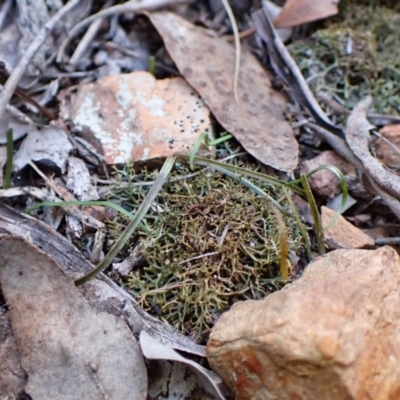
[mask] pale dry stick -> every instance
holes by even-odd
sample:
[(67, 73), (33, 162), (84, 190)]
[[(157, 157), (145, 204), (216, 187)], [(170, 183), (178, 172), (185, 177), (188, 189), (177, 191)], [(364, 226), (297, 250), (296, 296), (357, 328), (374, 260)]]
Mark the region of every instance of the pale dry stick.
[(0, 11), (0, 30), (2, 29), (5, 23), (7, 17), (12, 5), (13, 1), (14, 0), (6, 0), (3, 4)]
[(18, 84), (30, 62), (40, 47), (46, 39), (48, 35), (59, 21), (71, 10), (80, 3), (80, 0), (70, 0), (67, 4), (60, 9), (54, 16), (49, 19), (46, 23), (39, 31), (34, 41), (30, 45), (15, 67), (0, 94), (0, 119), (3, 116), (5, 109), (18, 85)]
[[(77, 219), (86, 225), (90, 226), (96, 230), (100, 230), (104, 229), (105, 225), (101, 222), (84, 211), (82, 211), (76, 207), (72, 206), (63, 207), (64, 211), (69, 215)], [(53, 181), (46, 176), (31, 160), (29, 164), (39, 175), (54, 192), (56, 192), (64, 201), (73, 200), (71, 201), (77, 200), (69, 192), (62, 188)], [(59, 201), (61, 199), (56, 199)]]
[(241, 52), (241, 48), (240, 37), (236, 21), (232, 10), (228, 1), (229, 0), (221, 0), (228, 15), (228, 17), (231, 23), (234, 36), (235, 46), (235, 62), (234, 83), (233, 88), (235, 99), (237, 104), (239, 104), (238, 89), (238, 85), (240, 66)]
[(388, 170), (370, 153), (369, 149), (370, 129), (376, 128), (367, 121), (367, 110), (373, 100), (369, 96), (358, 103), (358, 104), (351, 113), (348, 119), (347, 126), (345, 131), (346, 137), (346, 141), (354, 154), (360, 161), (364, 169), (368, 174), (380, 188), (395, 198), (400, 200), (400, 180), (399, 176)]
[[(75, 66), (79, 61), (83, 55), (87, 50), (89, 46), (92, 42), (94, 38), (97, 34), (104, 20), (103, 18), (99, 18), (92, 23), (78, 45), (71, 57), (69, 61), (69, 65)], [(108, 9), (114, 2), (113, 0), (109, 0), (103, 5), (102, 10)]]
[(364, 169), (361, 163), (350, 150), (346, 142), (326, 129), (312, 122), (309, 121), (303, 124), (311, 128), (315, 131), (342, 157), (351, 164), (358, 169), (362, 170)]
[(111, 16), (128, 12), (134, 12), (146, 10), (151, 10), (155, 9), (174, 3), (186, 3), (190, 0), (145, 0), (140, 2), (132, 0), (128, 2), (120, 5), (117, 5), (101, 11), (85, 19), (75, 26), (68, 34), (61, 44), (59, 50), (57, 54), (56, 60), (59, 64), (65, 61), (64, 56), (66, 47), (67, 47), (71, 39), (74, 37), (86, 26), (97, 19), (101, 18), (105, 18)]
[(385, 245), (400, 244), (400, 237), (384, 237), (382, 238), (375, 238), (374, 241), (375, 245)]
[(381, 198), (387, 205), (397, 217), (400, 221), (400, 202), (394, 197), (389, 194), (381, 188), (379, 184), (377, 184), (371, 177), (367, 177), (370, 183)]
[(252, 14), (252, 18), (256, 29), (261, 38), (267, 45), (267, 51), (270, 58), (271, 64), (275, 72), (290, 90), (295, 100), (308, 109), (318, 123), (322, 124), (339, 137), (343, 137), (343, 133), (341, 129), (334, 125), (323, 111), (312, 93), (299, 68), (282, 41), (276, 32), (268, 14), (263, 8), (262, 8)]
[(178, 265), (183, 265), (181, 264), (187, 263), (192, 261), (197, 260), (202, 258), (211, 256), (219, 254), (218, 253), (218, 251), (213, 251), (215, 252), (211, 252), (207, 253), (197, 256), (181, 261)]

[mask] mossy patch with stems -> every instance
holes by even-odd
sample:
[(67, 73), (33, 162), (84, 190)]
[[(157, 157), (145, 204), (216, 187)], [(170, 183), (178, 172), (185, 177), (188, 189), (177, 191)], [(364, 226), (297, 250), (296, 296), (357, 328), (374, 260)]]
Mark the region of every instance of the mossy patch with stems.
[(326, 28), (316, 31), (311, 37), (293, 42), (288, 48), (314, 93), (325, 92), (332, 96), (338, 96), (350, 110), (363, 98), (368, 95), (373, 95), (375, 111), (383, 113), (398, 114), (400, 101), (400, 58), (397, 53), (400, 46), (399, 26), (400, 22), (400, 13), (380, 6), (354, 4), (350, 2), (343, 10), (339, 16), (326, 22)]
[[(198, 339), (214, 324), (219, 315), (240, 299), (261, 299), (284, 284), (279, 277), (279, 230), (273, 213), (264, 198), (257, 195), (239, 182), (217, 172), (206, 170), (197, 176), (164, 185), (150, 211), (143, 220), (126, 251), (125, 257), (137, 242), (143, 243), (141, 254), (146, 262), (145, 266), (131, 272), (129, 276), (121, 282), (134, 296), (145, 310), (157, 316), (179, 330), (191, 334)], [(304, 247), (303, 239), (294, 217), (290, 216), (290, 208), (285, 194), (268, 184), (257, 181), (257, 185), (275, 199), (288, 212), (284, 217), (290, 254), (294, 256)], [(145, 186), (115, 185), (111, 191), (110, 200), (119, 203), (134, 214), (149, 188)], [(115, 241), (129, 220), (120, 214), (115, 220), (109, 222), (111, 235)], [(154, 174), (143, 170), (139, 176), (127, 167), (120, 174), (129, 180), (136, 176), (145, 181), (154, 180)], [(170, 178), (187, 175), (191, 172), (181, 163)]]

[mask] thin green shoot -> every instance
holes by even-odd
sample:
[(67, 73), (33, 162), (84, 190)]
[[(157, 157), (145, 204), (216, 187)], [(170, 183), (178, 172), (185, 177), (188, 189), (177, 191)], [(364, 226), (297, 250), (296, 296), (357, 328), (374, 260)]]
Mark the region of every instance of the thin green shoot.
[(189, 163), (191, 170), (195, 169), (194, 168), (194, 160), (200, 148), (203, 143), (203, 141), (206, 146), (215, 146), (219, 144), (229, 140), (234, 137), (230, 134), (227, 134), (223, 136), (212, 141), (211, 141), (207, 133), (202, 133), (196, 140), (194, 144), (193, 148), (190, 154)]
[(287, 188), (283, 186), (282, 189), (285, 194), (288, 201), (294, 217), (296, 219), (297, 225), (299, 228), (304, 240), (305, 247), (306, 247), (307, 258), (310, 262), (312, 258), (311, 246), (309, 236), (307, 230), (302, 221), (298, 211), (297, 208), (293, 202), (293, 200)]
[(169, 157), (165, 160), (164, 164), (157, 177), (133, 218), (118, 239), (113, 245), (108, 253), (102, 261), (92, 271), (75, 281), (76, 286), (83, 284), (107, 268), (112, 262), (117, 255), (124, 247), (148, 211), (163, 185), (166, 181), (175, 163), (176, 157)]
[(153, 75), (155, 78), (156, 72), (156, 61), (155, 56), (150, 56), (149, 59), (148, 65), (148, 69), (149, 73)]
[(119, 205), (109, 201), (81, 201), (75, 200), (77, 201), (62, 201), (56, 202), (46, 201), (35, 204), (26, 209), (25, 213), (31, 213), (35, 209), (42, 207), (50, 207), (77, 206), (99, 206), (108, 207), (113, 209), (128, 217), (129, 219), (133, 219), (134, 215)]
[(11, 184), (12, 167), (13, 159), (13, 130), (9, 128), (6, 132), (7, 150), (7, 156), (6, 167), (4, 183), (3, 185), (4, 189), (6, 189), (10, 188)]
[[(300, 186), (299, 188), (300, 180), (296, 181), (296, 185), (291, 184), (294, 182), (286, 182), (277, 178), (264, 174), (244, 168), (232, 165), (201, 157), (195, 156), (193, 160), (193, 164), (195, 164), (211, 168), (212, 169), (223, 168), (241, 176), (245, 176), (267, 182), (277, 187), (278, 188), (284, 186), (288, 187), (300, 195), (305, 196), (304, 191)], [(184, 154), (178, 154), (178, 157), (185, 159), (189, 159), (189, 156)]]
[(307, 200), (309, 204), (314, 221), (314, 225), (317, 244), (318, 249), (318, 253), (321, 255), (325, 254), (324, 237), (321, 221), (317, 206), (313, 195), (306, 176), (305, 175), (301, 175), (300, 179), (304, 189)]

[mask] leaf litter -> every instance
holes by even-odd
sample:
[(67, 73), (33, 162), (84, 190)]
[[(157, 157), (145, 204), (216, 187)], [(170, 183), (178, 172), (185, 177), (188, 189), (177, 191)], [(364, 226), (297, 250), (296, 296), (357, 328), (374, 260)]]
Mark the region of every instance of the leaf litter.
[[(234, 46), (223, 39), (208, 35), (206, 30), (197, 27), (173, 13), (155, 12), (147, 15), (162, 37), (166, 47), (181, 73), (190, 84), (197, 90), (220, 124), (235, 137), (250, 154), (263, 163), (279, 170), (291, 171), (296, 167), (298, 149), (292, 129), (284, 117), (284, 111), (279, 93), (273, 91), (267, 74), (260, 64), (250, 52), (243, 50), (239, 72), (238, 87), (238, 102), (232, 101), (234, 97), (233, 85), (235, 72), (235, 51)], [(291, 153), (291, 158), (285, 155)]]
[(0, 272), (1, 287), (8, 305), (12, 309), (11, 320), (21, 356), (21, 364), (30, 377), (25, 391), (34, 398), (93, 399), (123, 398), (128, 399), (146, 399), (147, 379), (142, 355), (132, 334), (123, 322), (105, 313), (99, 313), (90, 306), (56, 263), (47, 255), (20, 238), (8, 237), (0, 242), (1, 265)]
[[(281, 171), (297, 173), (299, 147), (295, 138), (306, 147), (300, 149), (302, 158), (311, 158), (321, 145), (310, 144), (317, 134), (332, 147), (337, 153), (365, 174), (361, 182), (355, 175), (352, 179), (363, 191), (362, 201), (354, 191), (355, 207), (360, 207), (359, 214), (363, 211), (365, 199), (372, 202), (367, 206), (374, 210), (378, 209), (389, 222), (394, 214), (400, 216), (396, 178), (390, 171), (382, 175), (383, 167), (376, 163), (368, 148), (370, 126), (365, 124), (367, 115), (377, 125), (382, 121), (396, 121), (396, 116), (377, 115), (367, 111), (367, 107), (364, 103), (350, 115), (346, 130), (342, 127), (342, 120), (336, 118), (325, 105), (322, 110), (313, 96), (299, 70), (282, 43), (276, 40), (276, 33), (270, 22), (260, 22), (261, 13), (254, 19), (257, 33), (246, 33), (254, 36), (243, 39), (240, 67), (236, 67), (238, 46), (218, 36), (217, 29), (213, 31), (199, 27), (202, 20), (204, 25), (218, 27), (223, 34), (233, 25), (217, 15), (213, 21), (207, 21), (201, 5), (193, 7), (181, 4), (170, 12), (154, 12), (146, 14), (161, 36), (172, 60), (168, 56), (162, 47), (156, 52), (147, 42), (143, 47), (129, 29), (138, 21), (148, 32), (152, 29), (144, 17), (131, 17), (127, 12), (139, 10), (139, 5), (133, 1), (107, 8), (111, 3), (107, 3), (102, 10), (76, 26), (76, 22), (92, 12), (87, 3), (70, 1), (64, 9), (57, 8), (57, 14), (42, 7), (43, 14), (34, 15), (33, 23), (23, 31), (26, 38), (31, 37), (20, 49), (26, 54), (15, 69), (16, 59), (5, 53), (3, 58), (12, 73), (0, 97), (0, 110), (3, 110), (25, 69), (29, 66), (28, 73), (37, 77), (47, 88), (39, 88), (40, 95), (34, 95), (35, 102), (52, 108), (50, 116), (55, 112), (55, 96), (59, 90), (59, 101), (64, 104), (70, 102), (74, 107), (74, 84), (78, 84), (78, 91), (84, 88), (83, 84), (99, 77), (148, 68), (158, 79), (177, 74), (175, 66), (207, 105), (218, 123), (216, 132), (220, 134), (224, 128), (237, 139), (217, 146), (215, 154), (212, 148), (208, 147), (209, 155), (219, 158), (228, 155), (234, 157), (242, 150), (238, 143), (257, 160), (264, 164), (255, 167), (267, 172), (266, 165)], [(14, 121), (16, 133), (14, 137), (16, 153), (15, 160), (22, 158), (21, 165), (28, 169), (27, 180), (21, 188), (2, 189), (1, 196), (8, 197), (10, 204), (17, 204), (11, 196), (20, 195), (20, 202), (30, 204), (35, 197), (44, 200), (54, 200), (53, 191), (63, 199), (74, 199), (65, 186), (79, 198), (96, 198), (98, 193), (104, 199), (107, 195), (109, 183), (115, 184), (115, 174), (105, 167), (102, 147), (90, 128), (92, 124), (82, 127), (71, 125), (67, 113), (62, 113), (56, 124), (63, 130), (69, 129), (68, 138), (77, 154), (85, 160), (87, 165), (68, 155), (72, 147), (68, 144), (59, 146), (58, 151), (64, 152), (61, 159), (52, 159), (51, 146), (57, 146), (57, 139), (49, 138), (47, 145), (40, 148), (40, 135), (37, 140), (42, 155), (29, 144), (29, 135), (36, 129), (31, 122), (21, 122), (19, 127)], [(113, 283), (107, 276), (101, 275), (99, 279), (94, 280), (80, 288), (92, 305), (99, 305), (99, 298), (108, 298), (102, 303), (105, 310), (125, 321), (136, 335), (145, 330), (159, 341), (165, 341), (168, 345), (193, 354), (204, 355), (204, 350), (188, 338), (179, 335), (142, 311), (129, 294)], [(103, 250), (112, 245), (109, 238), (104, 242), (103, 223), (95, 220), (108, 216), (116, 221), (116, 216), (109, 212), (89, 215), (75, 207), (72, 213), (66, 207), (51, 224), (65, 232), (90, 259), (101, 259)], [(32, 230), (32, 220), (0, 207), (0, 226), (10, 234), (15, 233), (43, 248), (51, 255), (56, 254), (64, 259), (60, 266), (65, 269), (75, 268), (74, 274), (70, 275), (88, 273), (92, 267), (85, 259), (63, 258), (60, 251), (72, 254), (76, 251), (64, 244), (57, 248), (55, 237), (39, 235), (44, 232), (49, 233), (42, 225)], [(312, 4), (308, 1), (287, 1), (284, 11), (274, 21), (279, 25), (292, 26), (316, 18), (322, 18), (335, 12), (335, 4)], [(190, 398), (193, 387), (205, 387), (195, 378), (188, 387), (179, 378), (185, 374), (183, 367), (178, 363), (162, 360), (160, 365), (171, 373), (169, 382), (166, 373), (163, 385), (180, 387), (181, 398)], [(138, 194), (130, 193), (139, 199), (146, 191), (145, 187), (151, 185), (152, 174), (158, 167), (148, 165), (149, 169), (137, 167), (134, 173), (123, 176), (120, 183), (138, 188)], [(259, 56), (269, 55), (274, 71), (282, 80), (291, 99), (290, 107), (284, 94), (272, 91), (269, 77), (257, 59), (247, 50), (248, 46)], [(93, 26), (93, 36), (87, 35), (81, 42), (81, 48), (86, 48), (84, 53), (75, 52), (68, 64), (70, 40), (77, 40), (76, 36), (80, 29), (92, 22), (104, 21)], [(151, 211), (145, 225), (140, 226), (140, 232), (153, 227), (151, 218), (165, 217), (164, 203), (158, 198), (151, 206)], [(45, 30), (49, 31), (58, 24), (61, 33), (61, 22), (68, 30), (75, 26), (67, 38), (63, 34), (43, 36)], [(38, 121), (35, 109), (24, 106), (26, 110), (39, 127), (38, 131), (46, 132), (43, 119)], [(140, 4), (141, 9), (163, 7), (171, 1), (147, 1)], [(107, 111), (107, 104), (114, 98), (97, 93), (94, 98), (103, 103), (99, 108)], [(253, 180), (247, 181), (239, 173), (236, 178), (258, 193), (263, 193)], [(203, 14), (196, 25), (177, 15), (191, 16), (194, 10)], [(201, 172), (197, 170), (193, 172), (187, 171), (187, 176), (171, 178), (184, 181), (183, 185), (190, 188), (193, 183), (188, 176)], [(237, 25), (243, 34), (249, 20), (237, 14)], [(17, 11), (26, 17), (35, 10), (21, 3)], [(379, 195), (383, 201), (380, 207), (375, 207), (369, 191)], [(231, 228), (228, 223), (227, 231), (223, 230), (210, 239), (226, 239)], [(46, 190), (25, 185), (26, 183), (43, 186), (37, 175), (52, 189)], [(345, 233), (341, 233), (332, 239), (328, 236), (324, 239), (341, 244)], [(58, 66), (48, 56), (58, 48)], [(183, 136), (180, 141), (186, 142), (189, 154), (195, 139), (187, 140)], [(66, 215), (67, 227), (61, 222), (63, 212), (74, 214), (74, 219)], [(31, 227), (26, 233), (14, 222), (18, 220), (27, 227), (31, 223)], [(333, 214), (324, 210), (324, 224), (328, 224)], [(363, 144), (354, 140), (354, 131), (365, 139)], [(351, 41), (354, 37), (345, 39), (346, 49), (351, 49)], [(111, 123), (109, 127), (118, 130), (124, 124)], [(156, 315), (158, 304), (147, 304)], [(318, 199), (319, 205), (328, 204), (322, 195)], [(29, 255), (37, 252), (32, 246), (24, 242), (29, 248)], [(172, 349), (160, 350), (161, 359)], [(46, 168), (46, 161), (55, 164), (57, 168)], [(129, 196), (125, 194), (120, 203), (130, 208), (125, 202)], [(189, 263), (198, 262), (194, 254), (192, 259), (182, 260)], [(133, 263), (131, 274), (137, 274), (137, 264)], [(260, 37), (265, 41), (268, 52), (260, 44)], [(72, 229), (80, 229), (80, 235), (72, 235)], [(113, 306), (109, 306), (112, 298), (120, 299)], [(72, 282), (64, 277), (64, 281), (70, 289)], [(239, 164), (248, 160), (238, 155)], [(43, 161), (38, 167), (30, 160)], [(146, 377), (146, 372), (142, 364), (141, 376)], [(325, 92), (324, 98), (327, 103), (332, 102)], [(33, 379), (33, 390), (37, 390), (41, 384), (36, 385)], [(200, 257), (215, 257), (207, 252)], [(120, 19), (113, 17), (108, 21), (107, 17), (121, 15)], [(28, 137), (21, 145), (25, 131)], [(232, 9), (237, 12), (237, 5), (232, 3)], [(203, 160), (201, 165), (214, 165)], [(260, 232), (261, 226), (255, 225), (256, 232)], [(157, 347), (149, 338), (146, 342)], [(31, 66), (30, 61), (36, 53), (36, 57)], [(183, 158), (177, 166), (185, 165)], [(19, 240), (10, 238), (8, 244)], [(203, 215), (211, 211), (205, 207)], [(288, 122), (296, 121), (292, 128)], [(122, 163), (131, 161), (128, 156)], [(132, 57), (137, 57), (137, 62), (131, 61)], [(171, 133), (171, 141), (177, 139)], [(155, 241), (146, 247), (151, 249)], [(222, 281), (225, 277), (213, 278)], [(249, 249), (253, 251), (251, 239)], [(3, 125), (11, 126), (6, 120)], [(349, 115), (347, 109), (342, 115)], [(12, 256), (3, 252), (6, 258)], [(292, 254), (294, 260), (299, 255)], [(347, 141), (343, 140), (346, 131)], [(94, 386), (100, 387), (97, 380)], [(44, 41), (41, 51), (37, 52)], [(123, 260), (116, 258), (115, 263)], [(388, 207), (382, 207), (384, 201)], [(92, 205), (90, 213), (95, 211)], [(145, 396), (146, 388), (141, 392)], [(48, 83), (51, 79), (53, 88)], [(341, 203), (340, 193), (337, 197)], [(295, 268), (293, 274), (299, 273)], [(25, 73), (24, 82), (28, 79)], [(15, 172), (14, 179), (19, 176)], [(157, 58), (152, 59), (154, 53)]]

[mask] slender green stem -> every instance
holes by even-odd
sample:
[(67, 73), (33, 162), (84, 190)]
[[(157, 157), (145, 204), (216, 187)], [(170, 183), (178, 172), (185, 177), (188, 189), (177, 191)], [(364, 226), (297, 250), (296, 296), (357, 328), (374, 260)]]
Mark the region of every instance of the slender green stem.
[(77, 201), (60, 201), (58, 202), (46, 201), (35, 204), (28, 208), (25, 212), (29, 213), (33, 210), (43, 206), (58, 207), (78, 205), (79, 206), (100, 206), (112, 208), (128, 217), (130, 219), (134, 218), (134, 214), (131, 213), (119, 205), (109, 201), (98, 201), (94, 200), (86, 201), (81, 201), (75, 200)]
[(9, 128), (6, 132), (7, 148), (7, 156), (6, 167), (4, 183), (3, 187), (6, 189), (10, 188), (11, 182), (12, 167), (13, 159), (13, 130)]
[[(194, 159), (194, 163), (203, 166), (214, 169), (221, 168), (221, 167), (232, 172), (236, 174), (245, 176), (255, 178), (279, 187), (284, 186), (290, 186), (291, 190), (303, 196), (304, 196), (304, 190), (298, 186), (292, 185), (292, 182), (286, 182), (276, 178), (257, 172), (248, 169), (235, 166), (202, 157), (195, 156)], [(189, 156), (184, 154), (178, 154), (178, 157), (188, 160)], [(301, 183), (297, 180), (297, 184)]]
[(77, 286), (86, 282), (101, 272), (109, 266), (116, 256), (124, 247), (138, 226), (149, 209), (163, 185), (167, 179), (170, 172), (174, 165), (176, 158), (174, 157), (168, 157), (165, 162), (157, 178), (144, 199), (137, 212), (117, 241), (113, 245), (108, 253), (98, 266), (90, 272), (82, 277), (76, 280), (75, 283)]
[(296, 220), (298, 226), (302, 234), (304, 241), (306, 249), (307, 255), (308, 260), (311, 261), (312, 258), (311, 247), (309, 236), (307, 230), (304, 225), (302, 221), (298, 211), (287, 188), (286, 187), (282, 187), (283, 192), (284, 192), (289, 203), (291, 209)]
[(324, 237), (323, 230), (320, 217), (314, 197), (311, 190), (307, 179), (305, 175), (301, 175), (300, 179), (303, 186), (304, 190), (306, 196), (313, 216), (316, 238), (318, 249), (319, 254), (321, 255), (325, 254)]
[(155, 76), (156, 72), (156, 61), (155, 56), (150, 56), (149, 59), (148, 67), (149, 73)]
[(191, 170), (195, 169), (194, 168), (194, 161), (195, 157), (199, 150), (201, 145), (203, 142), (203, 140), (207, 147), (208, 146), (215, 146), (221, 143), (229, 140), (234, 137), (230, 134), (227, 134), (223, 136), (212, 141), (211, 141), (207, 133), (202, 133), (196, 140), (194, 144), (193, 148), (190, 154), (189, 163)]

